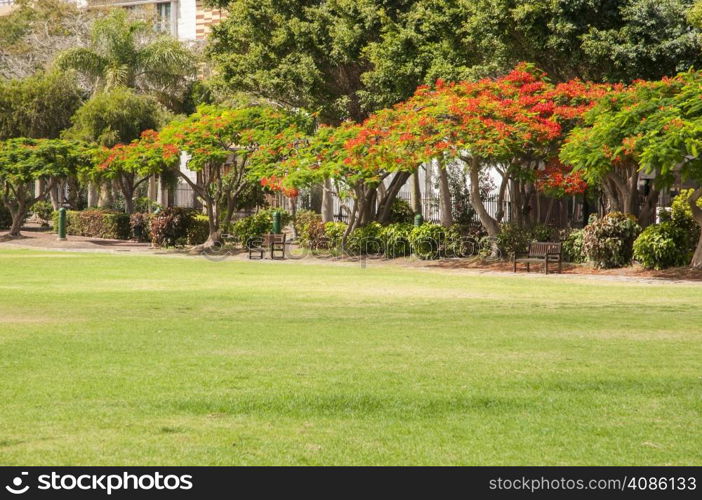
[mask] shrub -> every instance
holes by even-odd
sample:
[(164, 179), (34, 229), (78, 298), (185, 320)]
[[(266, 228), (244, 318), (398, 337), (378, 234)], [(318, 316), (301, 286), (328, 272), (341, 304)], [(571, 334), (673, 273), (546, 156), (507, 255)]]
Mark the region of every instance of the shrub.
[[(128, 215), (123, 213), (114, 211), (93, 209), (94, 210), (76, 211), (66, 211), (66, 232), (70, 235), (111, 239), (121, 239), (126, 240), (130, 238), (130, 219)], [(58, 210), (53, 215), (54, 228), (58, 231)]]
[(371, 222), (365, 226), (354, 229), (348, 236), (344, 250), (351, 255), (382, 254), (384, 251), (382, 242), (380, 236), (383, 226), (376, 222)]
[(343, 238), (343, 236), (347, 228), (347, 224), (343, 222), (327, 222), (324, 226), (324, 234), (327, 242), (328, 248), (333, 249), (338, 249), (341, 245)]
[(0, 230), (4, 229), (8, 229), (11, 227), (12, 221), (11, 215), (4, 205), (0, 204)]
[(631, 263), (633, 252), (633, 244), (642, 229), (633, 216), (629, 216), (619, 212), (613, 212), (601, 218), (596, 219), (583, 229), (583, 250), (588, 259), (598, 268), (610, 268), (627, 266)]
[(37, 201), (32, 207), (32, 211), (41, 222), (44, 225), (48, 225), (52, 218), (54, 210), (53, 211), (53, 206), (50, 202), (46, 201)]
[(405, 223), (412, 223), (415, 215), (411, 207), (408, 202), (400, 198), (395, 198), (391, 206), (391, 210), (389, 218), (389, 222), (392, 224)]
[(510, 223), (506, 223), (501, 225), (499, 234), (497, 236), (497, 246), (502, 256), (507, 257), (526, 252), (529, 244), (532, 240), (532, 235), (530, 231), (515, 224)]
[(413, 228), (413, 224), (401, 223), (387, 225), (381, 229), (379, 236), (383, 243), (386, 258), (394, 258), (410, 256), (411, 254), (410, 234)]
[(312, 220), (305, 225), (299, 235), (300, 243), (303, 247), (313, 249), (326, 249), (330, 246), (326, 236), (326, 225), (320, 220)]
[(418, 257), (422, 259), (435, 259), (441, 256), (444, 248), (446, 237), (446, 230), (442, 225), (428, 223), (413, 228), (409, 237), (413, 252)]
[(550, 226), (540, 223), (535, 225), (530, 229), (531, 241), (542, 242), (549, 242), (556, 241), (557, 239), (554, 234), (554, 229)]
[(690, 262), (693, 252), (684, 243), (688, 236), (680, 227), (671, 221), (647, 227), (636, 240), (633, 246), (634, 258), (648, 269), (660, 269), (686, 265)]
[(281, 224), (283, 228), (291, 222), (292, 218), (291, 214), (285, 210), (271, 209), (260, 210), (260, 211), (248, 217), (243, 218), (234, 223), (231, 231), (245, 247), (251, 239), (259, 238), (272, 230), (273, 212), (277, 211), (281, 212)]
[(562, 249), (563, 259), (568, 262), (575, 263), (582, 263), (586, 261), (586, 257), (584, 253), (583, 242), (583, 236), (584, 234), (582, 229), (570, 231), (562, 240)]
[(194, 218), (194, 211), (190, 209), (175, 207), (169, 207), (152, 216), (151, 219), (151, 237), (154, 245), (164, 247), (169, 247), (187, 244), (188, 234), (188, 230)]
[[(681, 191), (681, 193), (673, 199), (671, 206), (671, 223), (680, 230), (684, 236), (679, 243), (693, 254), (700, 236), (700, 227), (696, 222), (692, 215), (692, 211), (689, 202), (689, 198), (694, 190), (690, 189)], [(702, 200), (698, 200), (698, 206), (702, 207)]]
[(311, 210), (302, 210), (298, 211), (295, 217), (294, 224), (295, 230), (297, 235), (302, 239), (306, 228), (308, 226), (312, 223), (321, 223), (322, 219), (321, 215)]
[(203, 215), (195, 215), (189, 222), (186, 232), (186, 240), (188, 245), (200, 245), (205, 243), (209, 236), (209, 220), (207, 216)]
[(147, 242), (151, 241), (151, 215), (147, 213), (143, 213), (137, 212), (130, 215), (130, 228), (131, 238), (140, 242)]

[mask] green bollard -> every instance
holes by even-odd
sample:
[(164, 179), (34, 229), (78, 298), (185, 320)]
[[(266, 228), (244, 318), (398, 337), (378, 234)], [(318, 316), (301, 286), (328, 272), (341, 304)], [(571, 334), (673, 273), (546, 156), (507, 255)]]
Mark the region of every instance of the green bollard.
[(58, 226), (58, 241), (66, 241), (66, 209), (62, 207), (59, 209)]
[(424, 220), (422, 214), (416, 214), (414, 218), (414, 226), (417, 227), (422, 226), (424, 222)]
[(279, 211), (274, 211), (272, 215), (272, 233), (275, 234), (279, 234), (282, 232), (281, 223), (281, 215)]

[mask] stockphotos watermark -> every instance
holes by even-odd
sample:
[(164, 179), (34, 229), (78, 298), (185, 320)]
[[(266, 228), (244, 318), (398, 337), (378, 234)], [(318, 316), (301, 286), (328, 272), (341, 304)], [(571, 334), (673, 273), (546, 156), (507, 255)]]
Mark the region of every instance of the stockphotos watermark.
[[(378, 259), (415, 258), (422, 260), (440, 258), (467, 258), (477, 256), (487, 259), (499, 259), (503, 256), (496, 237), (455, 236), (451, 237), (444, 235), (438, 237), (426, 236), (411, 238), (405, 236), (385, 237), (368, 236), (360, 237), (351, 237), (344, 241), (342, 238), (316, 237), (313, 242), (302, 242), (298, 240), (286, 241), (283, 245), (284, 258), (292, 260), (301, 260), (309, 258), (357, 259), (364, 268), (367, 260)], [(243, 241), (235, 236), (228, 236), (224, 240), (204, 249), (202, 256), (211, 261), (220, 261), (241, 253), (248, 253), (251, 258), (265, 258), (271, 251), (263, 237), (253, 237)]]
[(193, 479), (191, 474), (164, 474), (157, 472), (138, 474), (128, 472), (104, 474), (59, 473), (55, 472), (37, 475), (33, 482), (28, 473), (23, 471), (13, 478), (10, 484), (5, 486), (5, 490), (14, 495), (22, 495), (31, 491), (65, 492), (76, 491), (88, 492), (86, 491), (100, 492), (111, 496), (114, 492), (139, 491), (185, 491), (193, 489)]

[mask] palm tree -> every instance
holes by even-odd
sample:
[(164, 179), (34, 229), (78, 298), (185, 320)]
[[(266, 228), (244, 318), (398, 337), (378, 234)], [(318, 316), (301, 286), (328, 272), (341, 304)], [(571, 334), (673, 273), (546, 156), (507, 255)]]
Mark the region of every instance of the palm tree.
[(85, 77), (94, 92), (106, 91), (119, 87), (127, 87), (139, 92), (153, 95), (163, 104), (172, 109), (176, 106), (195, 75), (195, 55), (181, 43), (169, 35), (157, 34), (152, 25), (144, 21), (130, 19), (124, 9), (115, 9), (105, 17), (94, 22), (89, 45), (85, 47), (72, 48), (61, 53), (56, 62), (61, 69), (74, 69)]

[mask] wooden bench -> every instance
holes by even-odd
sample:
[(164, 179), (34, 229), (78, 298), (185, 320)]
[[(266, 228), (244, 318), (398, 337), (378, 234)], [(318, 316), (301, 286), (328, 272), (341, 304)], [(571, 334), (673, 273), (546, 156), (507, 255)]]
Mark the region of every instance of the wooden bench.
[(549, 273), (549, 263), (554, 262), (558, 262), (558, 272), (562, 273), (562, 261), (561, 250), (562, 244), (559, 242), (533, 242), (529, 244), (528, 251), (524, 257), (517, 257), (517, 254), (513, 255), (513, 271), (517, 273), (517, 263), (522, 262), (526, 263), (527, 272), (530, 272), (530, 263), (543, 263), (545, 275)]
[[(253, 259), (253, 254), (257, 253), (259, 259), (263, 259), (265, 251), (269, 251), (271, 259), (284, 259), (285, 257), (286, 233), (277, 234), (269, 233), (268, 234), (264, 234), (262, 238), (251, 238), (247, 244), (249, 255), (249, 259)], [(277, 258), (275, 254), (279, 254)]]

